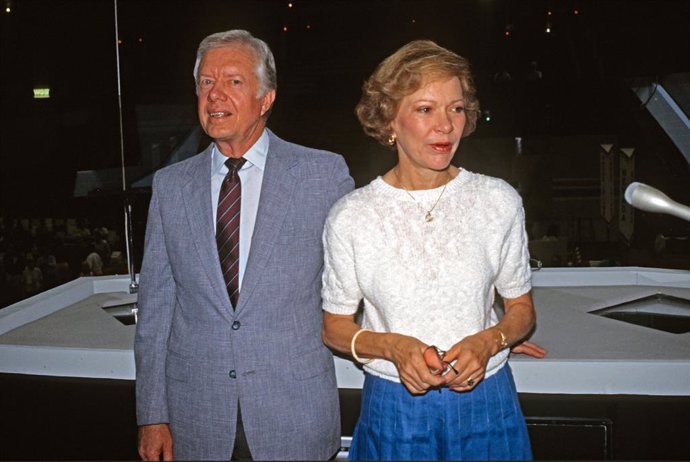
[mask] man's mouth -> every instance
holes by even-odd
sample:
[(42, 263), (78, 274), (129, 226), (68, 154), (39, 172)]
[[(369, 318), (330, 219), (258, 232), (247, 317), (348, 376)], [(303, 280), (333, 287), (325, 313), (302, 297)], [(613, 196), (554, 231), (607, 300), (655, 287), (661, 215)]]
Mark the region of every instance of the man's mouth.
[(225, 117), (230, 115), (230, 113), (229, 112), (219, 111), (217, 112), (210, 112), (209, 115), (212, 118), (220, 118)]

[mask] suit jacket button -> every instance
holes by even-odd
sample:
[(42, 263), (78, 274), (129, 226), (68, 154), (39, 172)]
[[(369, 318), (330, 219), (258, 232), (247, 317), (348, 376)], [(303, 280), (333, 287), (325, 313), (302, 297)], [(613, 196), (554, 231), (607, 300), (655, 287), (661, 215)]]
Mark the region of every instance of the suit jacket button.
[(240, 328), (241, 324), (239, 321), (234, 321), (231, 326), (233, 330), (238, 330)]
[(235, 370), (231, 370), (229, 373), (229, 377), (233, 379), (235, 379), (237, 375)]

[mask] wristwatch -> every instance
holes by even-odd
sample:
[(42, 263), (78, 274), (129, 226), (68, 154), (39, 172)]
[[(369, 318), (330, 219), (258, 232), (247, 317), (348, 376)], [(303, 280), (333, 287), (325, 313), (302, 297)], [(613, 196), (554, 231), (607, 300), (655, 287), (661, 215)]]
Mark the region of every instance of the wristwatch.
[(500, 336), (500, 342), (499, 347), (500, 347), (499, 351), (504, 349), (508, 347), (509, 345), (507, 341), (507, 339), (505, 335), (499, 327), (496, 328)]

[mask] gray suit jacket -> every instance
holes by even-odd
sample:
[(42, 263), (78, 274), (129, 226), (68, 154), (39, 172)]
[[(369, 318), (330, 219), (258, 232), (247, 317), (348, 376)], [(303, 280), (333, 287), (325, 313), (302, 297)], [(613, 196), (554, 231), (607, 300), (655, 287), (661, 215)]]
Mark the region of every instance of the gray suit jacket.
[(236, 312), (232, 309), (218, 260), (211, 206), (211, 147), (194, 157), (156, 172), (147, 224), (144, 258), (140, 277), (139, 314), (135, 338), (137, 413), (138, 425), (169, 422), (173, 432), (175, 459), (230, 459), (235, 437), (237, 407), (240, 402), (247, 441), (255, 459), (326, 459), (339, 447), (340, 423), (338, 396), (332, 355), (320, 338), (322, 319), (320, 291), (323, 256), (321, 239), (324, 220), (332, 204), (355, 186), (342, 156), (289, 143), (269, 132), (270, 141), (254, 233)]

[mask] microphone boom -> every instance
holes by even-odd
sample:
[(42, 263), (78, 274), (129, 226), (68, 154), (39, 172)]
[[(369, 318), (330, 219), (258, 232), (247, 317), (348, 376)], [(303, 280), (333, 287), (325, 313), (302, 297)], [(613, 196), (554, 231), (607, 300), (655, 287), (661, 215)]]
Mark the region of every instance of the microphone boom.
[(625, 200), (632, 206), (636, 208), (647, 212), (662, 213), (669, 214), (690, 222), (690, 207), (674, 201), (665, 194), (657, 189), (645, 184), (637, 182), (633, 182), (626, 188), (625, 195)]

